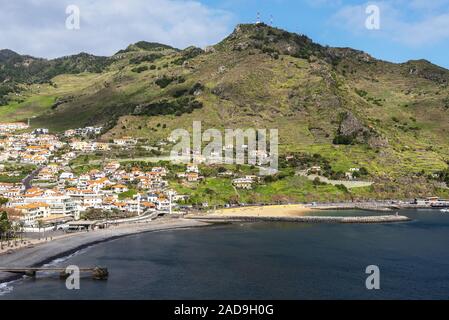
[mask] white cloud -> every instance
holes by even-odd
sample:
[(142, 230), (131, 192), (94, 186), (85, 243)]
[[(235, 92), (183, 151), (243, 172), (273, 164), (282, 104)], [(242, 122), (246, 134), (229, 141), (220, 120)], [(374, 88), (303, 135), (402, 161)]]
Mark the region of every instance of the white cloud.
[[(141, 40), (159, 42), (181, 48), (193, 45), (202, 47), (217, 42), (227, 35), (232, 29), (233, 16), (227, 11), (212, 9), (194, 0), (94, 0), (28, 0), (18, 1), (0, 0), (0, 46), (36, 56), (55, 57), (71, 54), (83, 51), (100, 55), (110, 55), (130, 44)], [(69, 30), (64, 26), (67, 16), (65, 12), (66, 7), (71, 4), (79, 6), (81, 13), (81, 21), (80, 30)]]
[(432, 10), (440, 8), (449, 5), (449, 0), (411, 0), (409, 5), (413, 8), (417, 9)]
[[(437, 44), (449, 40), (449, 8), (443, 11), (440, 7), (449, 3), (449, 0), (438, 0), (431, 5), (422, 0), (407, 1), (399, 0), (394, 1), (370, 2), (362, 5), (346, 6), (340, 8), (330, 21), (333, 25), (344, 29), (361, 36), (372, 37), (380, 37), (410, 46), (416, 47), (421, 46)], [(365, 11), (366, 7), (370, 4), (375, 4), (379, 6), (380, 10), (380, 30), (368, 30), (365, 26), (365, 22), (368, 16)], [(429, 12), (430, 9), (440, 8), (438, 12)]]
[(420, 46), (430, 44), (435, 44), (440, 42), (449, 40), (449, 11), (448, 13), (436, 15), (428, 18), (422, 21), (415, 23), (405, 23), (402, 29), (396, 36), (395, 34), (395, 40), (402, 42), (409, 45), (416, 46)]

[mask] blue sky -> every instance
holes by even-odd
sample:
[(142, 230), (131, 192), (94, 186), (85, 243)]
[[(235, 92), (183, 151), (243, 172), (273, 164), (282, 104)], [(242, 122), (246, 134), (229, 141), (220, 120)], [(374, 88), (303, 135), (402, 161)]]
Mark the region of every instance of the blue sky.
[[(208, 4), (233, 12), (237, 21), (254, 21), (256, 17), (256, 12), (259, 11), (263, 20), (269, 23), (271, 14), (273, 16), (274, 26), (307, 35), (315, 41), (324, 45), (356, 48), (367, 52), (380, 59), (397, 62), (402, 62), (412, 59), (426, 59), (449, 69), (449, 0), (399, 0), (377, 1), (341, 0), (267, 0), (260, 1), (252, 0), (209, 0)], [(380, 30), (368, 30), (365, 26), (365, 21), (368, 16), (365, 11), (366, 7), (372, 4), (378, 5), (380, 12)]]
[[(395, 0), (373, 1), (343, 0), (129, 0), (24, 0), (18, 1), (0, 0), (0, 48), (8, 48), (21, 53), (50, 58), (77, 53), (82, 51), (101, 55), (110, 55), (132, 43), (141, 40), (162, 42), (181, 48), (191, 45), (203, 47), (217, 42), (230, 33), (237, 23), (255, 22), (257, 12), (260, 12), (263, 21), (268, 22), (273, 14), (274, 26), (294, 32), (306, 34), (315, 41), (325, 45), (347, 47), (363, 50), (380, 59), (397, 62), (423, 58), (449, 69), (449, 0)], [(67, 18), (66, 7), (72, 4), (80, 8), (80, 30), (67, 30), (65, 23)], [(364, 24), (369, 15), (364, 11), (368, 5), (375, 5), (380, 9), (380, 30), (368, 30)]]

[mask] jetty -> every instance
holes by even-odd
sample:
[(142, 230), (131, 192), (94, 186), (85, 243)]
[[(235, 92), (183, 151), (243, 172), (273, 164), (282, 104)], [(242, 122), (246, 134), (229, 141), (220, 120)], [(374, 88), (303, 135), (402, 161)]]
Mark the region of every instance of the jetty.
[(308, 205), (307, 207), (314, 209), (331, 211), (332, 210), (361, 210), (365, 211), (386, 212), (391, 212), (393, 209), (397, 210), (401, 208), (393, 205), (388, 205), (380, 203), (341, 203), (339, 204), (328, 204), (312, 206)]
[(351, 217), (329, 216), (308, 216), (288, 217), (252, 216), (233, 216), (205, 215), (203, 216), (191, 216), (188, 218), (208, 222), (255, 222), (259, 221), (268, 222), (287, 222), (310, 223), (328, 223), (359, 224), (385, 223), (402, 222), (412, 221), (409, 217), (398, 215), (368, 216)]
[[(0, 267), (0, 272), (5, 272), (9, 273), (22, 274), (31, 277), (36, 277), (37, 272), (55, 272), (59, 273), (61, 279), (66, 279), (71, 275), (67, 272), (67, 268), (45, 267), (22, 267), (24, 268), (16, 267), (11, 268), (5, 267)], [(79, 268), (80, 273), (91, 273), (94, 280), (107, 280), (109, 275), (108, 269), (101, 267), (93, 267), (91, 268)]]

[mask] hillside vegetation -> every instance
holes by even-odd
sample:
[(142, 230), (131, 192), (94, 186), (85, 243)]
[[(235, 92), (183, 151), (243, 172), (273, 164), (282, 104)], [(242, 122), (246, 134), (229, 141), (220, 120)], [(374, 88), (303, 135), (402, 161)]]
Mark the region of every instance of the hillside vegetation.
[(30, 124), (35, 127), (45, 126), (57, 131), (88, 125), (103, 125), (108, 129), (102, 138), (106, 140), (127, 135), (147, 139), (151, 142), (166, 138), (175, 127), (191, 130), (193, 120), (201, 120), (204, 128), (279, 128), (281, 155), (295, 153), (312, 155), (316, 154), (327, 160), (334, 174), (341, 174), (353, 167), (365, 167), (369, 173), (369, 179), (375, 182), (372, 188), (354, 191), (364, 197), (411, 197), (436, 194), (445, 196), (448, 192), (441, 178), (448, 166), (449, 154), (449, 71), (424, 60), (396, 64), (378, 60), (363, 52), (348, 48), (332, 48), (321, 46), (305, 36), (291, 33), (262, 24), (237, 26), (233, 33), (221, 42), (204, 50), (193, 47), (182, 50), (155, 43), (138, 42), (110, 57), (96, 57), (84, 54), (49, 61), (16, 54), (6, 50), (0, 51), (0, 105), (0, 121), (19, 120), (34, 117)]

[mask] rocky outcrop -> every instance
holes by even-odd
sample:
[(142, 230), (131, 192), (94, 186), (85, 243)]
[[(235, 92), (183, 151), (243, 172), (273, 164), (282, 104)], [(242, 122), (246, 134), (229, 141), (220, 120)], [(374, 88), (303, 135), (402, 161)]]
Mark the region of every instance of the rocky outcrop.
[(332, 61), (334, 61), (344, 59), (353, 59), (360, 62), (364, 62), (366, 63), (373, 62), (375, 59), (365, 52), (349, 48), (327, 48), (326, 53), (327, 57)]
[(361, 121), (357, 118), (350, 112), (346, 112), (340, 116), (342, 116), (339, 129), (339, 133), (340, 135), (349, 136), (358, 136), (362, 135), (366, 132), (368, 131), (364, 126)]
[(334, 139), (334, 144), (367, 144), (374, 148), (384, 147), (388, 145), (388, 140), (380, 136), (373, 128), (366, 125), (361, 121), (350, 111), (345, 112), (340, 114), (340, 122), (336, 137)]
[(441, 84), (445, 84), (449, 82), (449, 72), (445, 69), (435, 65), (426, 60), (419, 60), (415, 61), (410, 61), (405, 63), (406, 71), (409, 76), (416, 76), (422, 78)]

